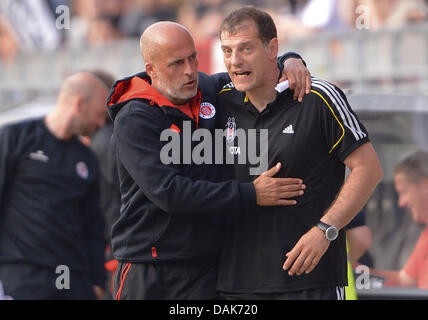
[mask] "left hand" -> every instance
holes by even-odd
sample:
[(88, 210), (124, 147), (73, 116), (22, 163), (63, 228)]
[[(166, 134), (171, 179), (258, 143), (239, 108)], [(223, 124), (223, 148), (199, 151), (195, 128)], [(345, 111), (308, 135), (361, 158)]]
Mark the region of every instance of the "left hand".
[(287, 253), (285, 262), (283, 266), (284, 271), (289, 270), (288, 273), (291, 276), (295, 274), (300, 275), (304, 273), (308, 274), (316, 267), (322, 257), (329, 247), (330, 241), (326, 239), (323, 231), (316, 227), (314, 227), (302, 236), (292, 250)]
[(290, 89), (294, 91), (294, 100), (298, 99), (299, 102), (301, 102), (305, 94), (309, 94), (311, 87), (311, 75), (308, 69), (304, 65), (302, 60), (297, 58), (290, 58), (284, 61), (284, 66), (282, 74), (279, 82), (287, 80), (289, 81)]

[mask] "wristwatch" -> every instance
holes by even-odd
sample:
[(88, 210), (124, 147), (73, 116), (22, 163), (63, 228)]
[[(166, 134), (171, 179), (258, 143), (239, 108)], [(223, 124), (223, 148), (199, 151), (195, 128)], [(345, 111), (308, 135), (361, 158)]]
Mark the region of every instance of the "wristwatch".
[(315, 225), (324, 232), (327, 240), (332, 241), (336, 239), (338, 237), (339, 231), (335, 226), (327, 224), (321, 221), (320, 221)]

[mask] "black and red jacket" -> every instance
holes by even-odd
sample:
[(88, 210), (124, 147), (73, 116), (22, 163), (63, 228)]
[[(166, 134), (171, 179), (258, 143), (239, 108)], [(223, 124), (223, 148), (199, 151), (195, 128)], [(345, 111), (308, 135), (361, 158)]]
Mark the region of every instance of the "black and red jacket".
[[(219, 76), (215, 77), (200, 73), (198, 94), (191, 100), (193, 119), (181, 111), (152, 87), (147, 73), (141, 73), (132, 77), (126, 78), (115, 83), (108, 100), (109, 113), (114, 122), (114, 131), (112, 139), (115, 146), (122, 198), (121, 216), (112, 228), (112, 249), (115, 258), (122, 262), (140, 262), (196, 260), (217, 260), (222, 238), (224, 216), (243, 207), (256, 206), (256, 196), (253, 183), (239, 183), (230, 179), (229, 171), (222, 165), (198, 164), (163, 164), (160, 157), (160, 152), (167, 142), (160, 139), (161, 133), (166, 129), (171, 128), (180, 133), (180, 154), (183, 155), (183, 143), (190, 143), (188, 137), (183, 141), (183, 122), (190, 123), (192, 133), (198, 128), (208, 129), (213, 133), (217, 125), (216, 115), (200, 115), (200, 106), (209, 105), (215, 107), (207, 112), (217, 112), (216, 97), (219, 88), (229, 81)], [(192, 148), (200, 142), (191, 141)]]

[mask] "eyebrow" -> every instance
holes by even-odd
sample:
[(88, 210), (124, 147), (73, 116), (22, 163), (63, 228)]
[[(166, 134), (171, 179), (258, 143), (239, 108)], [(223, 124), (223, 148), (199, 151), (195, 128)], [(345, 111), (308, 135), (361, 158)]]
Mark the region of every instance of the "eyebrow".
[[(238, 44), (238, 47), (241, 47), (254, 44), (254, 41), (252, 40), (247, 40), (249, 41), (245, 41)], [(230, 48), (230, 46), (228, 45), (221, 45), (222, 48)]]
[(174, 60), (169, 63), (168, 62), (168, 66), (172, 66), (174, 64), (178, 62), (184, 61), (186, 59), (190, 57), (195, 57), (197, 56), (197, 52), (195, 50), (192, 54), (185, 58), (178, 59)]

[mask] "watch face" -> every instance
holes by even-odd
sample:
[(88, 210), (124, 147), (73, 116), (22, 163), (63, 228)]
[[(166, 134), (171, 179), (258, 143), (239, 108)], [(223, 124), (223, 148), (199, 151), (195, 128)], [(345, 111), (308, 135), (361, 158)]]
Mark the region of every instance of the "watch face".
[(338, 229), (332, 226), (328, 228), (327, 227), (326, 234), (326, 238), (331, 241), (336, 239), (338, 235)]

